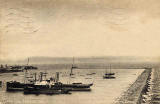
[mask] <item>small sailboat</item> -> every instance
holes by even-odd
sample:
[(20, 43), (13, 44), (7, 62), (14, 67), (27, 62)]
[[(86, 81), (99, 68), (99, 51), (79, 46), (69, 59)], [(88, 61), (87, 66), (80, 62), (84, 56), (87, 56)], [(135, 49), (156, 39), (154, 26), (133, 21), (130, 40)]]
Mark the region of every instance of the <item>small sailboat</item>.
[[(69, 84), (62, 84), (62, 87), (65, 88), (70, 88), (72, 92), (73, 91), (91, 91), (91, 88), (90, 88), (93, 84), (94, 83), (88, 84), (84, 84), (80, 82), (72, 83), (70, 85), (70, 81)], [(70, 75), (69, 78), (75, 78), (75, 77), (71, 75), (75, 75), (73, 73), (73, 69), (77, 68), (74, 64), (74, 56), (73, 59), (73, 63), (71, 69)]]
[(115, 75), (114, 77), (115, 73), (111, 72), (111, 64), (110, 66), (110, 72), (106, 72), (104, 76), (102, 77), (105, 79), (115, 79)]
[(28, 57), (27, 65), (24, 66), (24, 69), (39, 69), (37, 67), (30, 65), (29, 66), (29, 61), (30, 61)]

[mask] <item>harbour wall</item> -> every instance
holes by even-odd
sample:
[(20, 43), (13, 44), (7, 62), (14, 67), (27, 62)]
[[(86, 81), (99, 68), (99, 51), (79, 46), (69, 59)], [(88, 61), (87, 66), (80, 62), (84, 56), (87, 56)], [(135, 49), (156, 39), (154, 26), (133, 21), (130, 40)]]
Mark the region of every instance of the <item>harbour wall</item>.
[(152, 69), (146, 69), (140, 74), (142, 75), (139, 75), (135, 82), (130, 86), (128, 90), (124, 92), (124, 94), (114, 103), (117, 104), (141, 104), (142, 100), (142, 94), (146, 91), (147, 85), (147, 81), (149, 80), (151, 73)]
[(160, 104), (160, 67), (155, 68), (152, 72), (152, 75), (150, 79), (151, 80), (148, 80), (147, 86), (148, 84), (147, 89), (146, 93), (143, 94), (141, 102), (143, 102), (140, 104)]

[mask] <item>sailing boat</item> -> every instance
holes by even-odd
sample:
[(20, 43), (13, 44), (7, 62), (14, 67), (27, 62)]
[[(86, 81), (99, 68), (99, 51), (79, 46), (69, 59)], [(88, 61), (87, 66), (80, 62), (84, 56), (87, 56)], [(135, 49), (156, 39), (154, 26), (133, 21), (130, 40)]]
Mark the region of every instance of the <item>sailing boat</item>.
[(107, 71), (103, 77), (105, 79), (114, 79), (115, 78), (114, 74), (115, 76), (115, 73), (111, 72), (111, 64), (110, 67), (110, 72), (108, 73)]
[[(72, 83), (70, 85), (70, 81), (69, 80), (69, 84), (62, 84), (62, 87), (65, 88), (71, 88), (71, 91), (91, 91), (90, 87), (94, 84), (93, 83), (89, 84), (84, 84), (80, 82)], [(74, 66), (74, 56), (73, 58), (73, 63), (71, 69), (70, 75), (69, 78), (76, 78), (71, 76), (75, 74), (73, 74), (73, 69), (77, 68), (78, 67)]]
[(24, 69), (39, 69), (37, 67), (29, 65), (29, 59), (28, 57), (27, 65), (24, 66)]

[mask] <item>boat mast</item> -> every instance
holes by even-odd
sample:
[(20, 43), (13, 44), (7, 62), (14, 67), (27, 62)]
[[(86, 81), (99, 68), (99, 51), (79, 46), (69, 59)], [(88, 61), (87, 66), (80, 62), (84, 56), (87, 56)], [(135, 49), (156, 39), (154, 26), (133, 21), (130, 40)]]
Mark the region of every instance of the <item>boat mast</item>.
[(59, 72), (56, 72), (56, 82), (60, 81), (59, 80)]
[(72, 68), (74, 68), (74, 56), (73, 59)]
[(108, 69), (108, 65), (107, 67), (105, 66), (104, 66), (106, 70), (105, 71), (105, 73), (109, 72), (107, 71)]
[(29, 65), (29, 59), (28, 57), (27, 65)]
[(40, 72), (40, 76), (39, 77), (41, 83), (43, 80), (44, 73), (42, 72)]
[(110, 74), (111, 72), (111, 63), (110, 65)]
[(25, 69), (24, 76), (24, 83), (26, 83), (27, 71), (27, 69)]
[(73, 75), (73, 71), (74, 65), (74, 58), (73, 56), (73, 61), (71, 69), (70, 76)]
[(34, 73), (35, 79), (35, 83), (37, 80), (37, 73)]

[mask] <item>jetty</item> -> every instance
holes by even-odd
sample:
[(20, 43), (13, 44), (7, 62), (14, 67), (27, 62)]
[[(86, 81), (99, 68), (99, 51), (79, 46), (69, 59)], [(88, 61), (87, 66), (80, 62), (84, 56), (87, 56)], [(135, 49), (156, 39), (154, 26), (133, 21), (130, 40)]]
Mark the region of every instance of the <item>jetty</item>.
[(147, 101), (143, 103), (154, 104), (160, 104), (160, 68), (158, 67), (153, 70), (153, 75), (151, 79), (150, 80), (149, 86), (149, 90), (147, 94), (147, 96), (150, 98), (146, 100)]
[(124, 92), (124, 94), (114, 103), (117, 104), (141, 104), (142, 100), (142, 93), (145, 92), (147, 82), (150, 76), (150, 74), (152, 70), (153, 69), (148, 68), (144, 70), (141, 75), (139, 75), (136, 81), (130, 86), (128, 90)]

